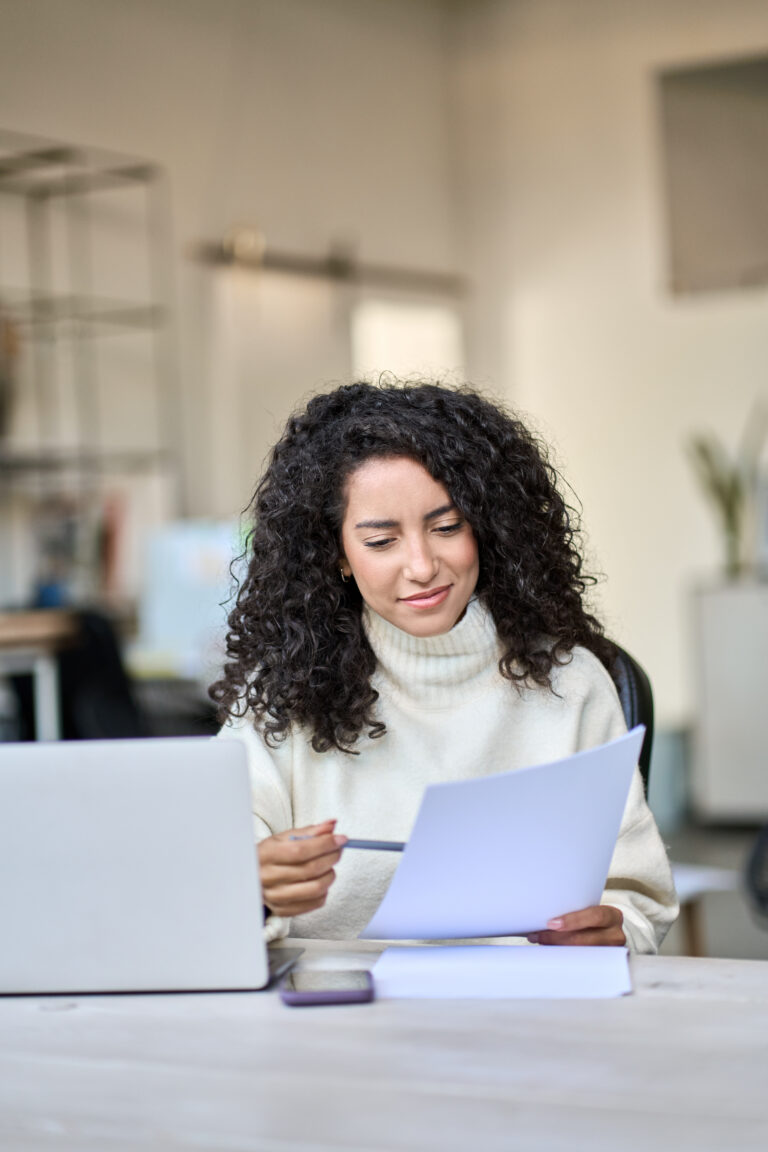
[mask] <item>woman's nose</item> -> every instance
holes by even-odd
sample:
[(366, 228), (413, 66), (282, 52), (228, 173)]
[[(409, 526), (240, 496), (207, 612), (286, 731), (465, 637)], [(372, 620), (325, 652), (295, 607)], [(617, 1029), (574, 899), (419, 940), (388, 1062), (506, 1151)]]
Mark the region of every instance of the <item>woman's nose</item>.
[(438, 560), (426, 542), (419, 541), (411, 544), (404, 571), (405, 577), (420, 583), (425, 583), (432, 579), (437, 572)]

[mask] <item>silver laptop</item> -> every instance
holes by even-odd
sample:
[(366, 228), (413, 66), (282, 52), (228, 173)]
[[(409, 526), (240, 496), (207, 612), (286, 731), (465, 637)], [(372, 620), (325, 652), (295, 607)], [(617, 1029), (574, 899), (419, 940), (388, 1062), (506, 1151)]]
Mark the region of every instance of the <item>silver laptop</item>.
[(238, 741), (192, 738), (22, 744), (0, 744), (0, 994), (258, 989), (295, 960), (301, 950), (267, 950), (263, 933), (263, 907), (252, 823), (249, 781), (245, 751)]

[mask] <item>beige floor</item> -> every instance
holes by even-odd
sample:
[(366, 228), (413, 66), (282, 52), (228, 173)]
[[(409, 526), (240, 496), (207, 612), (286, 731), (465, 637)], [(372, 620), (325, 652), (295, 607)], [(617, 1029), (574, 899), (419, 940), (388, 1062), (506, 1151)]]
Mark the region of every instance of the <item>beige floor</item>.
[[(768, 919), (759, 922), (749, 907), (742, 885), (738, 891), (708, 893), (702, 898), (700, 908), (703, 949), (706, 956), (753, 959), (768, 959)], [(756, 829), (720, 829), (689, 827), (665, 837), (673, 860), (736, 870), (743, 879), (747, 856), (756, 836)], [(671, 930), (662, 947), (662, 953), (671, 955), (688, 953), (682, 918)]]

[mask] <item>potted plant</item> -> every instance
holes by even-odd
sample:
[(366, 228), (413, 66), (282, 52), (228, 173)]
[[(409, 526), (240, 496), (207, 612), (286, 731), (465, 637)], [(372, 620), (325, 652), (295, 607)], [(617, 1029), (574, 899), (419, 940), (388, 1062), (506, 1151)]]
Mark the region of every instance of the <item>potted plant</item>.
[(729, 581), (755, 575), (758, 526), (756, 522), (760, 476), (760, 458), (768, 432), (768, 406), (757, 403), (746, 426), (735, 455), (731, 458), (719, 438), (713, 433), (700, 433), (691, 437), (688, 447), (695, 473), (703, 491), (712, 506), (721, 533), (724, 574)]
[(729, 454), (715, 433), (693, 435), (688, 446), (695, 473), (716, 517), (723, 547), (723, 580), (699, 584), (693, 597), (694, 719), (689, 781), (694, 812), (702, 820), (734, 823), (763, 821), (768, 817), (768, 774), (765, 770), (764, 714), (768, 679), (768, 596), (765, 510), (761, 511), (761, 492), (765, 493), (766, 477), (761, 472), (761, 457), (768, 435), (768, 404), (754, 406), (735, 454)]

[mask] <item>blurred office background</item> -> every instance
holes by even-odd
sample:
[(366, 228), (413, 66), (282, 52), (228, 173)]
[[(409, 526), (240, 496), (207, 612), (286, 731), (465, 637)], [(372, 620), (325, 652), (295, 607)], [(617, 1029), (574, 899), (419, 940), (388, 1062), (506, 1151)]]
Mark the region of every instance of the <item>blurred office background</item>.
[[(650, 800), (666, 837), (681, 860), (722, 869), (703, 880), (704, 946), (719, 955), (768, 955), (768, 934), (753, 922), (738, 885), (755, 829), (768, 817), (768, 767), (761, 721), (768, 688), (768, 447), (768, 6), (758, 0), (258, 0), (0, 0), (0, 585), (1, 723), (5, 739), (35, 734), (34, 685), (20, 685), (25, 656), (54, 651), (65, 697), (72, 608), (81, 610), (136, 709), (115, 731), (211, 731), (205, 688), (220, 661), (231, 561), (242, 545), (241, 513), (285, 416), (308, 394), (361, 374), (429, 375), (472, 382), (516, 406), (539, 430), (581, 502), (590, 569), (604, 575), (594, 596), (608, 630), (645, 665), (654, 686), (657, 724)], [(43, 608), (62, 628), (37, 631)]]

